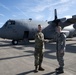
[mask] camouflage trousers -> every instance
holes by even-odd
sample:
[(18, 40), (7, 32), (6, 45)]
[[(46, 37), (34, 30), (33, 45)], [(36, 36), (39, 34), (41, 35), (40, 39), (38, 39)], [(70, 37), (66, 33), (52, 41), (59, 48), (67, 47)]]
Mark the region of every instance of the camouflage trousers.
[(57, 60), (59, 64), (60, 67), (63, 67), (64, 65), (64, 60), (63, 56), (64, 58), (64, 53), (57, 52), (56, 54), (57, 56)]
[(43, 50), (39, 48), (35, 48), (34, 56), (35, 58), (35, 63), (34, 61), (35, 66), (40, 65), (42, 64), (43, 58)]

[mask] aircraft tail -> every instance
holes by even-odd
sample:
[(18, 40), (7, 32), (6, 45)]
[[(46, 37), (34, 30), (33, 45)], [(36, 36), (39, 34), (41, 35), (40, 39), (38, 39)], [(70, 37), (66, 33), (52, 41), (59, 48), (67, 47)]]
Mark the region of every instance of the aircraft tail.
[(53, 20), (57, 20), (57, 10), (55, 8), (54, 13), (55, 15), (55, 19)]
[(58, 25), (58, 24), (60, 21), (60, 19), (58, 19), (57, 14), (57, 10), (55, 8), (54, 13), (55, 17), (53, 21), (56, 25), (57, 27)]
[[(55, 26), (58, 26), (58, 24), (60, 21), (60, 19), (58, 19), (57, 14), (57, 10), (55, 8), (54, 13), (54, 20), (52, 22), (55, 23)], [(50, 25), (51, 21), (48, 22)]]

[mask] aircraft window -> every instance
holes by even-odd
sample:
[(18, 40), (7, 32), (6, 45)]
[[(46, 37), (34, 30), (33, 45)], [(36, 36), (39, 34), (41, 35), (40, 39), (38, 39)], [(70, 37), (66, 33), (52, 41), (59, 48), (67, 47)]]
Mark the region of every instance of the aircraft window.
[(15, 21), (8, 21), (8, 25), (15, 25)]

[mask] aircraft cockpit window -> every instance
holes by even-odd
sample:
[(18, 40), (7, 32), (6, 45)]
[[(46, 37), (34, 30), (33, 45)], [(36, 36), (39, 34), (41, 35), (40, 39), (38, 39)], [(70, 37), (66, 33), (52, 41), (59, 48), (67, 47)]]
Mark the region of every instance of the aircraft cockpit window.
[(8, 21), (8, 25), (15, 25), (15, 21)]

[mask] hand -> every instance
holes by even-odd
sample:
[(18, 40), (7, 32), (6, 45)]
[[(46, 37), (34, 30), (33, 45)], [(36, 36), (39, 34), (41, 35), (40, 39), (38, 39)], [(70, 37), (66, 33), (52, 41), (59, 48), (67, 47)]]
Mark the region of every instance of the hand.
[(64, 53), (64, 50), (61, 50), (61, 53)]

